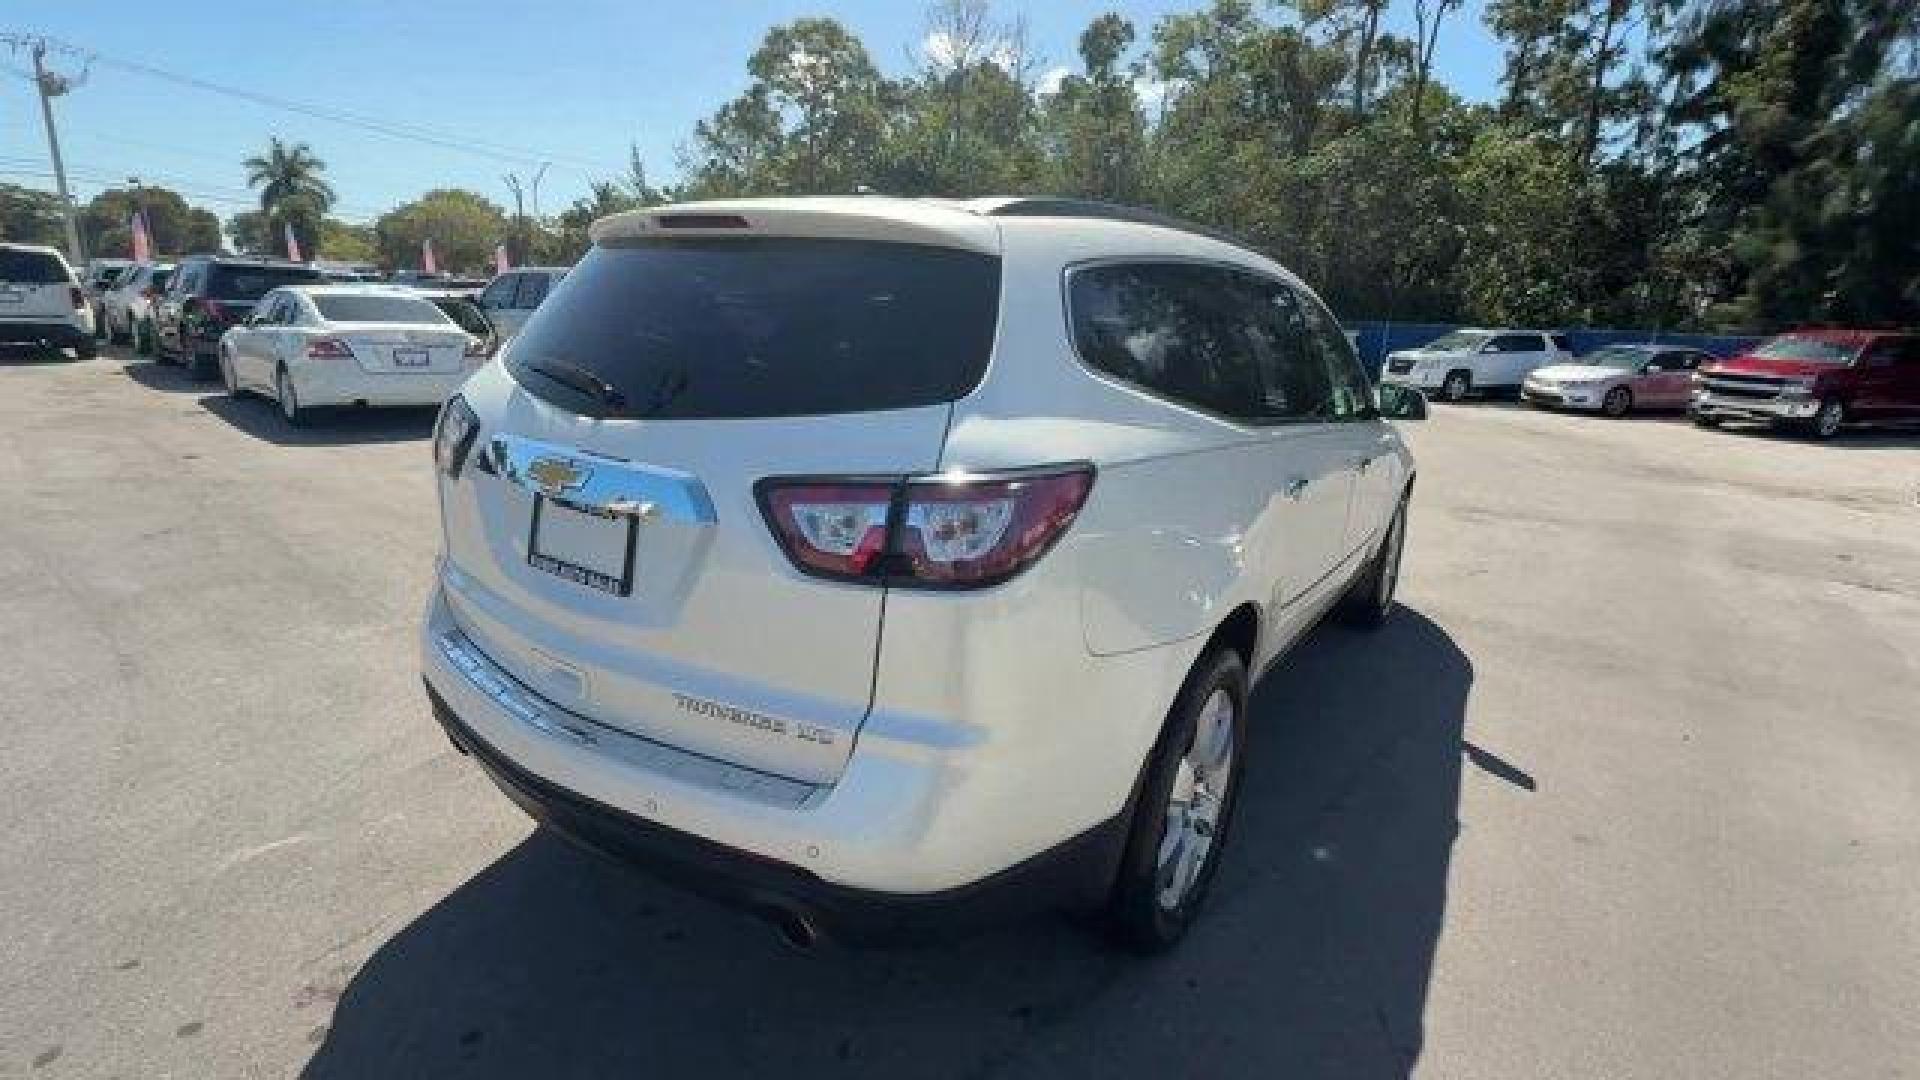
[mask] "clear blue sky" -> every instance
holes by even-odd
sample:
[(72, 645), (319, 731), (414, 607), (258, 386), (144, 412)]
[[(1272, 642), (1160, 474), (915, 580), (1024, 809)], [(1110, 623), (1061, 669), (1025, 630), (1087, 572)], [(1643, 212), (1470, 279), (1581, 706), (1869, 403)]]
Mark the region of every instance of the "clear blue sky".
[[(542, 211), (552, 213), (583, 193), (589, 180), (622, 170), (629, 142), (637, 144), (653, 177), (670, 180), (677, 171), (675, 150), (699, 119), (745, 87), (745, 60), (771, 24), (806, 15), (832, 15), (859, 35), (884, 71), (909, 72), (925, 29), (924, 5), (913, 0), (708, 0), (704, 4), (573, 0), (551, 5), (474, 0), (341, 0), (273, 5), (196, 1), (177, 5), (78, 3), (14, 4), (0, 18), (0, 32), (43, 33), (100, 54), (86, 83), (57, 102), (65, 154), (81, 200), (133, 174), (175, 188), (224, 217), (250, 203), (239, 161), (275, 136), (309, 143), (327, 163), (342, 217), (364, 221), (431, 187), (466, 186), (510, 206), (502, 173), (530, 175), (543, 155), (557, 159), (540, 189)], [(1039, 70), (1077, 63), (1074, 42), (1093, 16), (1115, 9), (1133, 20), (1143, 40), (1161, 14), (1197, 8), (1201, 0), (996, 0), (1000, 17), (1025, 16)], [(53, 188), (47, 170), (45, 141), (31, 84), (16, 73), (29, 61), (0, 53), (0, 181)], [(508, 160), (407, 141), (158, 79), (121, 66), (130, 62), (278, 98), (511, 148)], [(1469, 0), (1446, 26), (1436, 67), (1447, 83), (1473, 100), (1495, 95), (1500, 52), (1481, 21), (1482, 0)], [(1411, 33), (1411, 0), (1395, 0), (1389, 22)], [(72, 57), (55, 57), (60, 71), (79, 67)]]

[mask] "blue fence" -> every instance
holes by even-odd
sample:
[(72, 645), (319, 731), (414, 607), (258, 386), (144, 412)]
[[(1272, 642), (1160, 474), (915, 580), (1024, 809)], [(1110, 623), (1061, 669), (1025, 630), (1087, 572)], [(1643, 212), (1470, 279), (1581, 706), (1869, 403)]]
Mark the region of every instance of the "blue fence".
[[(1732, 355), (1758, 342), (1760, 337), (1651, 332), (1643, 330), (1571, 329), (1563, 332), (1570, 338), (1574, 354), (1581, 355), (1611, 344), (1657, 342), (1701, 349), (1720, 356)], [(1458, 328), (1461, 324), (1438, 324), (1362, 321), (1344, 323), (1349, 333), (1354, 336), (1360, 357), (1370, 370), (1377, 372), (1388, 352), (1422, 345)]]

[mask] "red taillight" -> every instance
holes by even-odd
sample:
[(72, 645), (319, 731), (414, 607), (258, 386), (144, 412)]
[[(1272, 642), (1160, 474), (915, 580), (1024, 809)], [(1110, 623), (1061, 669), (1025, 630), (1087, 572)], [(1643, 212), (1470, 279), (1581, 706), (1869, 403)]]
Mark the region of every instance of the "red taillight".
[(305, 355), (310, 359), (350, 359), (355, 355), (344, 341), (336, 338), (323, 337), (311, 340), (308, 344)]
[(796, 567), (806, 573), (838, 579), (913, 587), (980, 588), (1006, 581), (1037, 561), (1066, 530), (1084, 503), (1094, 481), (1091, 466), (1077, 465), (1019, 472), (876, 479), (771, 479), (760, 483), (761, 505), (772, 529)]
[(76, 286), (70, 287), (70, 301), (73, 308), (77, 310), (86, 309), (89, 305), (85, 294), (83, 290)]

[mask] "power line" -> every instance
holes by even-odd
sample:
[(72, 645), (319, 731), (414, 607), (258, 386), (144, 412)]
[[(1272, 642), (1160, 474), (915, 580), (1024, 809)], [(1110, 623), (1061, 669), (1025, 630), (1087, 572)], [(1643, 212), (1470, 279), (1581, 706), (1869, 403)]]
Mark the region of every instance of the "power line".
[(57, 39), (48, 39), (56, 48), (73, 55), (86, 55), (99, 64), (271, 108), (354, 127), (390, 138), (406, 140), (512, 163), (551, 161), (587, 174), (623, 173), (624, 167), (504, 144), (488, 142), (282, 98), (161, 69), (148, 64), (89, 52)]

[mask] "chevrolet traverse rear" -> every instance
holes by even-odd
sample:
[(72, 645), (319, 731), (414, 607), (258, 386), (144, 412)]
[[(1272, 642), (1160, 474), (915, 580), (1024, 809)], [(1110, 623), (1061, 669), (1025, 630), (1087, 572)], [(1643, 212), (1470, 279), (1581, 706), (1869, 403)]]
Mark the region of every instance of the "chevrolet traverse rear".
[(1391, 607), (1411, 459), (1379, 414), (1344, 336), (1310, 291), (1261, 256), (1209, 236), (1083, 204), (1007, 201), (962, 204), (868, 198), (776, 200), (655, 208), (597, 222), (593, 249), (502, 354), (446, 405), (434, 436), (445, 544), (422, 641), (426, 682), (440, 722), (519, 804), (559, 831), (765, 913), (795, 938), (883, 939), (1038, 904), (1106, 905), (1133, 942), (1164, 946), (1183, 931), (1211, 876), (1238, 784), (1249, 676), (1335, 603), (1364, 623)]

